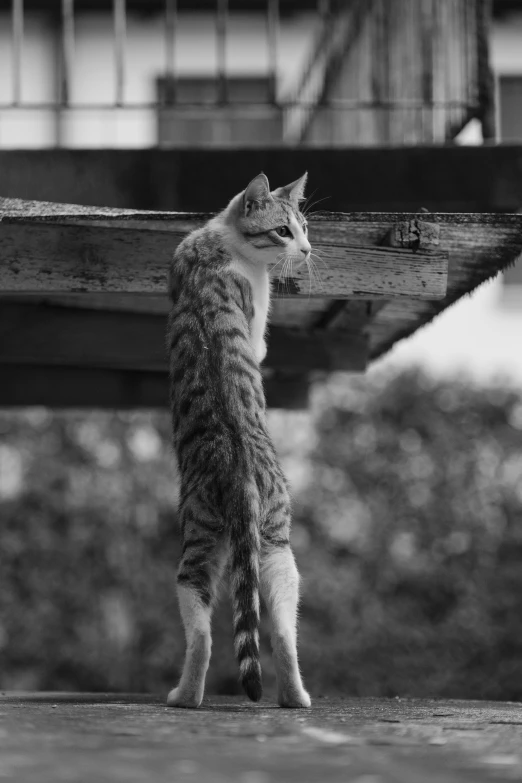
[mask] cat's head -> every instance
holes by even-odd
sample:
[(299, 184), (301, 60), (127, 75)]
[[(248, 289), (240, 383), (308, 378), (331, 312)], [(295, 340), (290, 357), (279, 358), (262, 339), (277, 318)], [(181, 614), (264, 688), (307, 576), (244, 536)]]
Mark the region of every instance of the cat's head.
[(307, 237), (307, 222), (299, 207), (299, 203), (304, 196), (307, 174), (288, 185), (271, 191), (267, 177), (262, 172), (252, 180), (244, 191), (234, 198), (225, 211), (227, 223), (234, 227), (241, 254), (254, 262), (274, 264), (285, 258), (289, 258), (298, 263), (307, 261), (310, 255), (311, 247)]

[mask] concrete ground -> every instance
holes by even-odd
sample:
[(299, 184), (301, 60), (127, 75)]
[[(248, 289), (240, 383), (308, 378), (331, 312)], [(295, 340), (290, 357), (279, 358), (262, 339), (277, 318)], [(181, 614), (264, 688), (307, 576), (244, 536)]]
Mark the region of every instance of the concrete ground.
[(241, 783), (414, 783), (522, 780), (522, 705), (513, 703), (472, 702), (405, 699), (317, 698), (309, 711), (283, 710), (267, 699), (256, 706), (241, 698), (209, 697), (199, 711), (167, 709), (162, 698), (136, 695), (40, 693), (4, 694), (0, 695), (0, 780), (28, 783), (92, 782), (215, 783), (234, 781)]

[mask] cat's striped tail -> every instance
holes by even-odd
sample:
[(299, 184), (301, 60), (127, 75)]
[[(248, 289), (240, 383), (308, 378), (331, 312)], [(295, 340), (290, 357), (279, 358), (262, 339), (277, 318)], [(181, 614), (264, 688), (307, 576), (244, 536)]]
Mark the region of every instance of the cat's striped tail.
[(234, 644), (240, 672), (240, 680), (247, 695), (253, 701), (260, 701), (262, 694), (262, 687), (259, 642), (260, 605), (259, 596), (259, 563), (260, 547), (258, 503), (254, 497), (249, 496), (248, 490), (243, 487), (236, 495), (234, 504), (235, 508), (234, 521), (230, 532), (231, 568), (231, 588), (234, 624)]

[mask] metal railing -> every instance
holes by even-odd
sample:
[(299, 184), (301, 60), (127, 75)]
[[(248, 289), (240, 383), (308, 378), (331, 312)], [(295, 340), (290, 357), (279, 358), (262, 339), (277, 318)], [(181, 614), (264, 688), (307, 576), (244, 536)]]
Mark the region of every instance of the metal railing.
[[(421, 51), (417, 52), (424, 69), (420, 89), (417, 74), (396, 73), (394, 85), (381, 62), (387, 60), (389, 69), (394, 55), (386, 34), (399, 35), (385, 7), (390, 0), (318, 0), (313, 12), (308, 9), (309, 55), (285, 95), (280, 90), (281, 14), (287, 11), (285, 0), (264, 0), (264, 36), (268, 62), (258, 64), (258, 73), (263, 70), (271, 86), (267, 102), (244, 104), (227, 118), (222, 113), (231, 105), (227, 59), (231, 13), (228, 0), (214, 0), (215, 51), (216, 109), (230, 122), (237, 116), (256, 118), (263, 109), (280, 115), (280, 144), (319, 144), (400, 143), (400, 116), (417, 116), (417, 132), (408, 134), (417, 141), (441, 141), (453, 135), (472, 117), (482, 115), (484, 100), (484, 74), (488, 74), (487, 45), (484, 49), (484, 0), (438, 0), (430, 4), (420, 0), (400, 0), (401, 9), (409, 9), (407, 23), (425, 26), (433, 23), (442, 42), (429, 63)], [(108, 0), (103, 7), (112, 32), (114, 95), (110, 102), (75, 99), (72, 86), (76, 60), (76, 34), (79, 1), (61, 0), (53, 13), (57, 36), (57, 60), (52, 98), (24, 100), (23, 68), (26, 15), (24, 0), (11, 0), (11, 98), (0, 103), (0, 120), (7, 110), (53, 110), (58, 113), (84, 109), (96, 111), (142, 109), (157, 113), (170, 111), (173, 124), (183, 116), (196, 116), (200, 105), (179, 104), (177, 87), (180, 76), (176, 66), (180, 12), (179, 0), (163, 0), (155, 5), (163, 20), (164, 67), (155, 77), (169, 85), (160, 95), (145, 101), (128, 100), (128, 0)], [(373, 62), (368, 84), (361, 82), (361, 61)], [(444, 26), (461, 25), (445, 42)], [(204, 106), (207, 121), (209, 106)], [(394, 122), (399, 131), (391, 131)], [(245, 14), (250, 4), (244, 3)]]
[[(115, 95), (112, 103), (88, 104), (83, 102), (71, 103), (71, 78), (74, 66), (75, 52), (75, 0), (60, 0), (59, 22), (60, 32), (60, 55), (61, 75), (58, 92), (54, 99), (40, 102), (24, 101), (22, 97), (22, 65), (24, 53), (24, 0), (11, 0), (12, 78), (12, 100), (0, 103), (0, 108), (87, 108), (155, 108), (159, 104), (155, 101), (138, 104), (125, 101), (126, 73), (125, 59), (127, 32), (127, 0), (107, 0), (106, 11), (112, 14), (113, 45), (115, 84)], [(227, 103), (227, 78), (226, 55), (230, 13), (228, 0), (215, 0), (215, 21), (217, 60), (216, 78), (219, 84), (219, 103)], [(164, 38), (165, 60), (163, 75), (175, 87), (168, 92), (164, 103), (175, 104), (175, 89), (176, 75), (175, 60), (178, 11), (178, 0), (164, 0)], [(269, 56), (269, 74), (274, 85), (277, 80), (280, 20), (279, 16), (280, 0), (266, 0), (266, 31)], [(275, 93), (271, 100), (277, 101)], [(318, 0), (319, 5), (325, 0)]]

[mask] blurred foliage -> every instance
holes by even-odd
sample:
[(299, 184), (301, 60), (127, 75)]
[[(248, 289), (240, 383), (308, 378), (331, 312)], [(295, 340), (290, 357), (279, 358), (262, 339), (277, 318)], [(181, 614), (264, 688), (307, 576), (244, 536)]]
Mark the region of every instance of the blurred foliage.
[[(374, 374), (360, 379), (336, 375), (315, 386), (310, 414), (271, 412), (270, 419), (278, 449), (294, 487), (295, 507), (293, 543), (303, 580), (299, 651), (306, 682), (313, 694), (414, 695), (522, 700), (522, 392), (505, 387), (475, 388), (460, 381), (436, 381), (417, 371), (391, 377)], [(164, 692), (176, 682), (184, 646), (175, 596), (175, 574), (180, 548), (176, 511), (177, 484), (167, 413), (57, 413), (33, 408), (23, 412), (0, 412), (0, 683), (3, 688)], [(209, 692), (238, 693), (229, 603), (223, 600), (216, 614)], [(268, 693), (274, 684), (266, 617), (262, 629), (264, 675)]]

